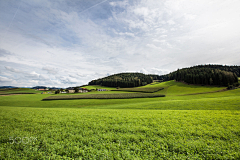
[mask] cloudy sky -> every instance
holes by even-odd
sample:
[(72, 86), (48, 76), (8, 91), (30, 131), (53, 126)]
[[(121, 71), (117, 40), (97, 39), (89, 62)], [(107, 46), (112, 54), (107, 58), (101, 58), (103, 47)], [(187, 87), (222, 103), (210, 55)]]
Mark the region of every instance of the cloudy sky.
[(162, 75), (183, 67), (187, 67), (199, 64), (205, 64), (212, 63), (217, 64), (240, 65), (240, 0), (133, 0), (70, 0), (0, 0), (0, 86), (6, 85), (21, 86), (34, 86), (41, 85), (63, 87), (82, 85), (88, 83), (90, 80), (103, 77), (111, 74), (123, 72), (138, 72), (156, 74)]

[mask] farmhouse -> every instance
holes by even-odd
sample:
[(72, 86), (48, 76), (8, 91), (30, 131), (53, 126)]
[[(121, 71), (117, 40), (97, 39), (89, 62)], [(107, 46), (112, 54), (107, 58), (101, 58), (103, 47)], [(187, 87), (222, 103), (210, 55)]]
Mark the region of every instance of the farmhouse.
[(38, 88), (37, 89), (37, 90), (42, 91), (48, 90), (48, 88), (46, 87), (40, 87)]
[(61, 91), (63, 92), (59, 92), (62, 93), (68, 93), (64, 91)]
[(68, 89), (68, 93), (75, 93), (75, 92), (74, 88), (70, 87), (68, 88), (66, 89)]
[(88, 89), (84, 88), (79, 88), (79, 92), (81, 93), (85, 93), (88, 92)]

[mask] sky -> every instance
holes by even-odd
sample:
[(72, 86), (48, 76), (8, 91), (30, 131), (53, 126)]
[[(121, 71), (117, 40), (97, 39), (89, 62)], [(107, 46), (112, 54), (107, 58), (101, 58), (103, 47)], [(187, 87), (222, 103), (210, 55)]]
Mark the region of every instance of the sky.
[(181, 68), (202, 64), (217, 64), (240, 65), (240, 0), (157, 0), (70, 0), (0, 0), (0, 86), (10, 85), (20, 87), (44, 86), (55, 87), (61, 87), (78, 86), (86, 84), (91, 80), (104, 77), (113, 74), (125, 72), (138, 72), (148, 74), (154, 74), (163, 75)]

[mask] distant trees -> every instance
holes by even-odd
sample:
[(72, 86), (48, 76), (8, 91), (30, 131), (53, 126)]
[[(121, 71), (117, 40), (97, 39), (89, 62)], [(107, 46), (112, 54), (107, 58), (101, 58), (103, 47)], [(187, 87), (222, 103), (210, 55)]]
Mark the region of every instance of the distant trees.
[(116, 74), (89, 82), (89, 85), (99, 85), (113, 87), (118, 87), (125, 88), (143, 86), (145, 85), (153, 82), (153, 80), (166, 81), (171, 80), (182, 81), (191, 84), (214, 85), (225, 86), (234, 85), (234, 86), (238, 85), (238, 77), (240, 77), (240, 66), (236, 66), (216, 65), (209, 64), (207, 65), (200, 65), (187, 68), (179, 69), (178, 70), (168, 74), (164, 75), (157, 75), (151, 74), (147, 75), (140, 73), (124, 73)]
[(89, 85), (99, 85), (113, 87), (119, 87), (124, 88), (135, 87), (142, 86), (147, 84), (152, 83), (153, 79), (150, 75), (146, 75), (141, 73), (119, 73), (121, 74), (116, 74), (103, 78), (95, 80), (91, 80), (93, 81), (89, 82)]
[(240, 67), (234, 66), (232, 66), (233, 68), (230, 66), (212, 65), (201, 65), (199, 66), (192, 67), (188, 68), (184, 68), (176, 71), (169, 74), (170, 80), (176, 79), (174, 80), (178, 81), (182, 81), (191, 84), (213, 85), (227, 86), (230, 85), (237, 85), (234, 83), (238, 83), (238, 79), (237, 74), (239, 74), (240, 73), (239, 71)]
[(76, 94), (77, 93), (79, 92), (79, 88), (77, 87), (74, 88)]
[(56, 90), (55, 93), (55, 94), (59, 94), (60, 92), (60, 90)]

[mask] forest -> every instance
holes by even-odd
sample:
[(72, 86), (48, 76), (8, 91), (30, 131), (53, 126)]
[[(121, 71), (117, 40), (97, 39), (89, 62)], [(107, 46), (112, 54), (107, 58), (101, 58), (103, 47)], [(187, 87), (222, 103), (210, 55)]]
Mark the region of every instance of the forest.
[(134, 87), (143, 86), (152, 83), (153, 79), (151, 76), (143, 74), (144, 73), (118, 73), (120, 74), (115, 74), (107, 77), (95, 80), (91, 80), (93, 81), (89, 82), (89, 85), (99, 85), (111, 87), (118, 87), (125, 88)]
[(240, 66), (215, 65), (211, 64), (206, 64), (208, 65), (200, 65), (194, 66), (187, 68), (178, 69), (178, 70), (165, 75), (158, 75), (150, 74), (146, 75), (142, 73), (122, 73), (116, 74), (103, 78), (102, 78), (89, 82), (89, 85), (99, 85), (111, 87), (119, 87), (123, 88), (136, 87), (143, 86), (152, 83), (154, 80), (163, 81), (173, 80), (180, 81), (190, 84), (210, 85), (227, 86), (231, 85), (236, 86), (238, 86), (238, 77), (240, 77)]
[(169, 80), (183, 81), (184, 82), (191, 84), (213, 85), (225, 86), (234, 85), (238, 86), (238, 78), (240, 75), (240, 66), (232, 66), (214, 65), (208, 64), (210, 65), (201, 65), (195, 66), (188, 68), (179, 69), (169, 74), (168, 75)]

